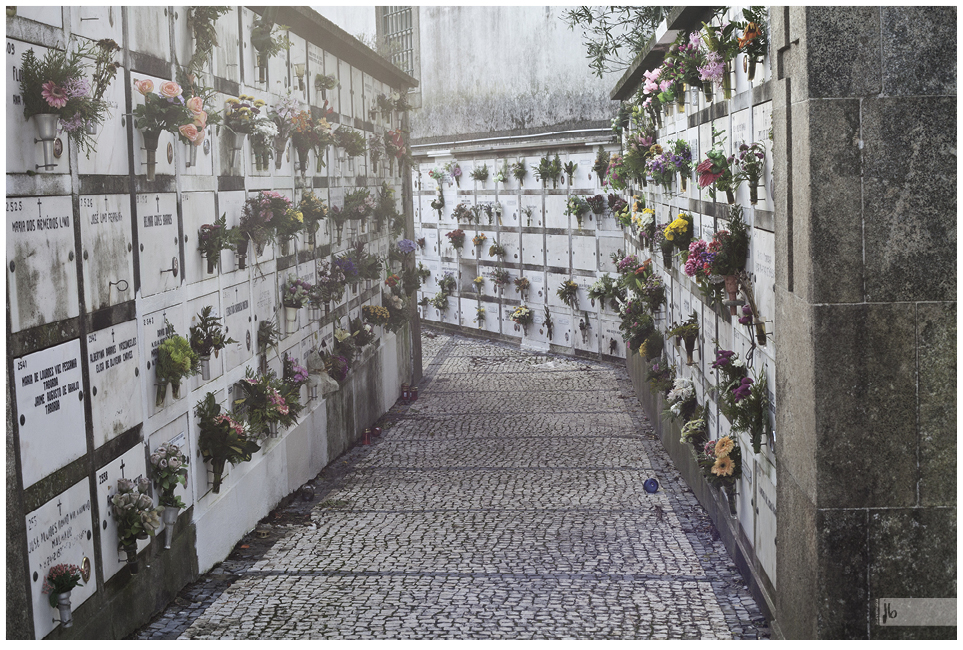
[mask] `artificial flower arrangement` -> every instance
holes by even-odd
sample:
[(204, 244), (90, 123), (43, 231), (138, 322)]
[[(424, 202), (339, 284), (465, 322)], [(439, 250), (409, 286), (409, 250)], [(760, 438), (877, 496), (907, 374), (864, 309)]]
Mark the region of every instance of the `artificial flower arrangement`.
[(473, 211), (466, 203), (458, 203), (452, 211), (452, 218), (458, 222), (463, 221), (470, 223), (473, 218)]
[(181, 498), (173, 493), (178, 485), (186, 488), (188, 472), (187, 467), (189, 460), (187, 455), (183, 453), (178, 445), (171, 443), (167, 443), (159, 446), (149, 457), (152, 478), (159, 491), (159, 505), (177, 510), (186, 507)]
[(665, 357), (662, 357), (649, 368), (646, 379), (653, 390), (665, 397), (674, 385), (675, 375), (674, 367), (669, 363)]
[(482, 293), (484, 285), (484, 276), (479, 275), (472, 282), (475, 287), (476, 293)]
[(676, 338), (676, 345), (678, 346), (681, 340), (684, 344), (687, 356), (687, 365), (691, 366), (694, 363), (693, 358), (694, 347), (700, 330), (696, 312), (693, 312), (689, 319), (680, 324), (675, 322), (666, 333), (666, 336)]
[(603, 145), (599, 145), (595, 161), (592, 168), (595, 173), (597, 178), (601, 180), (606, 174), (609, 162), (609, 155), (605, 150)]
[(345, 276), (340, 267), (318, 260), (317, 265), (317, 281), (309, 293), (309, 299), (315, 306), (326, 305), (331, 301), (339, 302), (344, 295), (345, 287)]
[(499, 289), (501, 289), (511, 281), (511, 277), (509, 271), (505, 269), (494, 269), (491, 274), (493, 284)]
[(416, 272), (419, 278), (422, 283), (426, 282), (431, 276), (431, 271), (426, 267), (419, 260)]
[(373, 327), (369, 324), (365, 324), (360, 317), (349, 321), (349, 326), (351, 334), (356, 346), (360, 350), (374, 341), (376, 337)]
[(327, 207), (324, 201), (317, 196), (313, 191), (307, 190), (303, 195), (298, 207), (302, 217), (304, 229), (308, 234), (309, 242), (312, 243), (316, 240), (316, 234), (320, 227), (320, 223), (327, 215)]
[(581, 231), (584, 216), (590, 209), (589, 204), (581, 196), (575, 195), (571, 195), (568, 200), (565, 214), (576, 217), (578, 228)]
[(530, 287), (530, 281), (526, 278), (521, 276), (514, 279), (514, 283), (516, 291), (523, 299), (528, 291)]
[(616, 266), (616, 270), (622, 275), (633, 273), (640, 265), (640, 261), (637, 256), (633, 254), (629, 254), (622, 257), (622, 251), (620, 250), (610, 256)]
[(199, 431), (198, 447), (204, 461), (210, 462), (213, 476), (212, 493), (219, 493), (222, 481), (223, 470), (226, 462), (236, 465), (241, 462), (251, 461), (252, 455), (261, 448), (240, 422), (230, 415), (221, 412), (221, 407), (216, 401), (213, 393), (208, 392), (203, 400), (199, 401), (195, 407), (195, 414), (198, 419)]
[(633, 225), (638, 228), (641, 242), (645, 245), (652, 249), (655, 239), (655, 219), (654, 210), (650, 208), (644, 208), (640, 211), (633, 212), (632, 221)]
[[(76, 565), (62, 563), (52, 566), (45, 577), (42, 588), (42, 593), (48, 595), (48, 601), (52, 607), (58, 607), (58, 596), (62, 594), (69, 594), (72, 590), (80, 585), (83, 580), (81, 569)], [(73, 624), (66, 623), (65, 628)]]
[(386, 325), (390, 318), (390, 314), (386, 308), (381, 306), (367, 305), (362, 306), (362, 314), (365, 322), (375, 325)]
[(702, 38), (707, 50), (707, 59), (711, 54), (715, 54), (721, 62), (723, 67), (722, 76), (722, 83), (725, 99), (730, 101), (732, 91), (730, 69), (731, 64), (739, 50), (739, 43), (735, 33), (739, 23), (735, 21), (731, 22), (722, 18), (724, 22), (720, 25), (711, 25), (703, 22)]
[(447, 295), (452, 295), (456, 289), (457, 283), (452, 272), (446, 272), (441, 279), (438, 280), (438, 285), (442, 291)]
[(745, 22), (739, 23), (739, 28), (743, 31), (743, 35), (738, 39), (739, 50), (744, 53), (743, 68), (751, 82), (754, 78), (756, 65), (763, 60), (768, 50), (768, 36), (766, 26), (766, 14), (768, 10), (766, 7), (747, 7), (742, 11)]
[(492, 257), (504, 258), (507, 254), (506, 249), (496, 241), (493, 240), (489, 248), (489, 256)]
[(438, 215), (440, 220), (442, 217), (442, 210), (445, 205), (445, 201), (444, 196), (439, 189), (439, 193), (435, 196), (437, 197), (430, 202), (430, 208), (438, 211)]
[(428, 172), (428, 176), (435, 181), (439, 189), (441, 189), (442, 184), (446, 178), (446, 174), (443, 168), (431, 168)]
[(681, 192), (685, 192), (687, 188), (687, 182), (692, 174), (692, 155), (691, 148), (688, 143), (683, 138), (670, 142), (671, 152), (669, 155), (672, 168), (680, 175)]
[(445, 166), (445, 170), (450, 177), (455, 180), (456, 186), (460, 187), (460, 179), (462, 175), (462, 170), (458, 162), (453, 160), (448, 162)]
[(343, 149), (346, 155), (352, 157), (361, 156), (366, 153), (367, 145), (367, 141), (364, 134), (344, 125), (340, 125), (333, 133), (334, 143), (337, 147)]
[(240, 95), (236, 98), (231, 97), (226, 100), (223, 118), (223, 125), (235, 133), (252, 133), (256, 121), (260, 115), (262, 108), (267, 104), (262, 100), (256, 100), (253, 96)]
[(598, 194), (587, 198), (585, 200), (592, 212), (597, 215), (601, 215), (604, 213), (606, 205), (606, 197), (600, 194)]
[(754, 453), (759, 453), (761, 445), (761, 437), (769, 431), (768, 402), (768, 388), (765, 373), (761, 373), (754, 378), (750, 377), (745, 363), (735, 352), (720, 349), (712, 366), (719, 374), (718, 388), (720, 410), (730, 422), (734, 432), (743, 431), (749, 433)]
[(257, 63), (259, 71), (259, 82), (264, 82), (267, 64), (269, 59), (279, 54), (282, 50), (289, 49), (291, 45), (287, 34), (289, 27), (282, 25), (277, 25), (266, 11), (265, 15), (256, 16), (252, 23), (251, 34), (251, 42), (257, 54)]
[(709, 193), (714, 200), (716, 190), (726, 191), (727, 203), (732, 204), (736, 203), (734, 194), (741, 180), (732, 171), (731, 166), (735, 156), (727, 156), (722, 146), (726, 138), (721, 138), (717, 143), (715, 138), (722, 133), (713, 128), (713, 147), (706, 155), (706, 159), (697, 165), (696, 170), (699, 174), (699, 185), (701, 189), (712, 186)]
[(286, 282), (282, 285), (281, 292), (281, 301), (284, 307), (299, 309), (307, 303), (312, 289), (312, 285), (293, 275), (289, 274)]
[(661, 67), (654, 70), (649, 70), (643, 71), (643, 76), (645, 80), (636, 97), (635, 103), (641, 106), (648, 114), (652, 121), (656, 124), (658, 128), (662, 128), (662, 119), (661, 115), (662, 103), (659, 97), (661, 90), (660, 85)]
[[(383, 304), (388, 313), (388, 319), (384, 327), (390, 332), (396, 332), (409, 322), (411, 317), (410, 300), (409, 300), (395, 293), (383, 294)], [(416, 286), (412, 292), (418, 290)]]
[(533, 215), (534, 211), (534, 206), (525, 206), (520, 209), (520, 212), (526, 216), (527, 224), (526, 224), (529, 228), (531, 225), (531, 219)]
[[(736, 303), (739, 282), (738, 273), (743, 269), (748, 252), (749, 240), (748, 228), (742, 218), (741, 206), (734, 204), (730, 206), (730, 213), (726, 228), (715, 233), (711, 242), (700, 240), (691, 243), (685, 266), (685, 274), (695, 278), (707, 302), (712, 303), (723, 298), (718, 285), (724, 283), (731, 302)], [(730, 315), (736, 315), (735, 305), (730, 308)]]
[(172, 388), (172, 394), (175, 400), (179, 398), (180, 386), (182, 379), (197, 374), (200, 370), (200, 358), (185, 338), (177, 335), (170, 323), (166, 323), (167, 338), (158, 346), (158, 355), (155, 369), (158, 385), (155, 403), (158, 408), (163, 406), (166, 395), (166, 388), (169, 383)]
[(198, 249), (207, 261), (207, 273), (213, 273), (220, 259), (220, 251), (225, 250), (237, 250), (237, 241), (240, 231), (226, 227), (226, 213), (219, 218), (215, 217), (214, 224), (205, 224), (200, 227), (198, 234)]
[(257, 347), (260, 353), (266, 353), (267, 349), (272, 347), (276, 348), (280, 339), (280, 333), (277, 323), (274, 319), (262, 319), (259, 324), (256, 339)]
[(660, 308), (666, 304), (666, 286), (660, 275), (655, 274), (651, 274), (645, 281), (640, 290), (640, 300), (644, 302), (651, 313), (655, 315)]
[[(267, 161), (275, 157), (274, 143), (279, 134), (279, 130), (274, 121), (265, 115), (259, 115), (252, 120), (250, 135), (251, 147), (255, 160), (255, 166), (257, 171), (268, 170), (268, 165)], [(258, 99), (262, 106), (266, 105)]]
[(142, 131), (145, 147), (148, 153), (147, 166), (147, 179), (153, 181), (156, 152), (160, 133), (165, 131), (177, 134), (188, 144), (197, 146), (204, 140), (207, 115), (203, 108), (203, 100), (198, 97), (191, 97), (186, 103), (182, 95), (182, 87), (175, 82), (167, 81), (161, 83), (157, 95), (153, 91), (154, 87), (152, 80), (134, 80), (135, 89), (144, 97), (144, 103), (136, 106), (132, 111), (136, 128)]
[(262, 253), (266, 244), (277, 242), (277, 235), (276, 224), (285, 219), (285, 216), (292, 206), (291, 200), (275, 191), (271, 190), (259, 192), (245, 201), (240, 219), (240, 230), (254, 242), (258, 255)]
[(551, 179), (553, 184), (553, 189), (557, 189), (558, 181), (563, 169), (559, 155), (557, 154), (550, 160), (546, 157), (542, 157), (536, 171), (536, 177), (545, 185), (546, 179)]
[(603, 187), (609, 187), (617, 192), (626, 189), (630, 174), (625, 168), (624, 159), (621, 155), (614, 153), (611, 156), (605, 176), (602, 183)]
[(366, 242), (358, 241), (350, 248), (339, 256), (335, 257), (332, 264), (340, 269), (344, 275), (346, 282), (354, 284), (364, 280), (379, 280), (381, 276), (381, 261), (375, 256), (370, 254), (365, 250)]
[(314, 86), (316, 91), (324, 92), (324, 91), (333, 89), (339, 85), (337, 78), (333, 75), (325, 75), (317, 72), (314, 79)]
[(346, 193), (345, 192), (343, 204), (343, 212), (348, 220), (356, 220), (363, 221), (373, 214), (377, 204), (374, 198), (370, 195), (370, 191), (365, 188), (360, 188)]
[(521, 186), (526, 175), (527, 175), (527, 171), (524, 159), (519, 159), (519, 161), (511, 165), (512, 174), (519, 184)]
[(625, 154), (622, 160), (622, 172), (629, 178), (633, 178), (644, 187), (647, 186), (647, 177), (650, 173), (647, 167), (647, 163), (653, 155), (653, 147), (659, 147), (655, 150), (661, 152), (661, 147), (657, 145), (653, 135), (638, 133), (626, 138)]
[(390, 130), (385, 132), (384, 137), (384, 141), (386, 154), (389, 164), (389, 173), (393, 174), (394, 161), (398, 159), (399, 167), (399, 173), (402, 168), (409, 169), (414, 165), (406, 147), (404, 131), (398, 130)]
[(110, 502), (115, 520), (120, 549), (131, 550), (136, 554), (136, 544), (138, 540), (154, 536), (155, 532), (160, 525), (160, 509), (155, 507), (149, 493), (150, 481), (142, 476), (135, 481), (124, 478), (117, 479), (117, 493), (110, 498)]
[(744, 179), (747, 183), (750, 191), (750, 203), (755, 206), (758, 201), (758, 184), (764, 173), (766, 153), (764, 143), (754, 142), (750, 144), (742, 143), (739, 148), (739, 152), (735, 162), (739, 170), (736, 175), (737, 184)]
[(561, 299), (563, 303), (569, 306), (573, 309), (578, 310), (578, 285), (573, 280), (569, 279), (564, 281), (557, 291), (557, 296)]
[(297, 394), (302, 386), (308, 382), (309, 376), (308, 370), (299, 364), (295, 358), (285, 354), (282, 364), (282, 381), (288, 385), (291, 393)]
[[(334, 143), (332, 128), (325, 117), (315, 119), (310, 111), (299, 111), (291, 117), (292, 128), (291, 133), (292, 141), (298, 154), (300, 170), (302, 174), (306, 172), (307, 156), (309, 150), (314, 149), (316, 153), (318, 171), (325, 166), (324, 155), (326, 148)], [(327, 113), (333, 110), (327, 107)]]
[(288, 427), (296, 424), (301, 408), (298, 391), (289, 384), (277, 379), (271, 371), (258, 376), (248, 368), (244, 378), (238, 384), (242, 396), (234, 400), (235, 409), (243, 409), (250, 430), (253, 435), (268, 435), (275, 436), (279, 427)]
[(664, 229), (663, 233), (666, 240), (670, 242), (678, 249), (688, 253), (689, 245), (692, 240), (693, 234), (693, 218), (690, 214), (682, 212)]
[(488, 179), (489, 175), (489, 171), (487, 163), (480, 167), (476, 167), (471, 171), (470, 175), (472, 179), (480, 182), (484, 182)]
[(456, 230), (446, 233), (446, 236), (449, 240), (451, 246), (457, 250), (461, 250), (464, 244), (465, 238), (465, 232), (461, 229), (456, 229)]
[(413, 241), (407, 238), (403, 238), (397, 242), (396, 247), (399, 252), (400, 253), (405, 256), (409, 256), (417, 250), (417, 244)]
[(443, 314), (448, 310), (448, 295), (445, 291), (440, 291), (433, 296), (430, 300), (430, 304), (439, 310)]
[(281, 248), (281, 255), (287, 255), (290, 248), (290, 241), (297, 238), (297, 234), (304, 229), (303, 213), (292, 204), (289, 208), (276, 218), (272, 222), (276, 235), (277, 240), (280, 244)]
[(653, 248), (658, 247), (662, 256), (663, 266), (667, 269), (671, 268), (672, 262), (672, 255), (674, 248), (673, 242), (665, 237), (665, 230), (669, 224), (658, 224), (655, 229)]
[(617, 311), (621, 303), (624, 303), (627, 298), (627, 292), (624, 286), (613, 278), (608, 273), (604, 273), (588, 290), (588, 296), (593, 302), (597, 300), (604, 307), (607, 300), (609, 306), (612, 310)]
[(487, 240), (487, 236), (483, 233), (479, 233), (473, 237), (473, 244), (476, 246), (481, 246)]
[(741, 451), (735, 439), (728, 435), (722, 437), (718, 440), (707, 441), (698, 455), (698, 460), (704, 476), (710, 484), (716, 487), (725, 488), (731, 499), (733, 490), (738, 480), (741, 476)]
[(203, 362), (205, 358), (209, 359), (212, 353), (216, 357), (221, 349), (230, 344), (239, 342), (226, 336), (222, 328), (221, 318), (212, 315), (213, 307), (209, 305), (205, 305), (197, 316), (197, 324), (190, 326), (189, 337), (190, 346)]
[[(112, 59), (119, 47), (111, 38), (79, 46), (73, 53), (49, 48), (42, 60), (38, 60), (31, 47), (21, 57), (19, 85), (25, 120), (37, 115), (37, 121), (41, 126), (41, 140), (51, 142), (55, 139), (57, 124), (88, 158), (93, 149), (94, 141), (90, 133), (103, 123), (109, 113), (109, 103), (103, 100), (103, 95), (115, 76), (119, 65)], [(93, 88), (86, 76), (87, 65), (85, 60), (94, 59)], [(48, 158), (45, 144), (45, 167), (54, 166)]]
[(645, 165), (647, 174), (652, 177), (653, 181), (667, 190), (670, 189), (675, 176), (675, 168), (671, 162), (671, 155), (664, 151), (660, 145), (654, 144), (650, 149)]
[(568, 184), (571, 186), (573, 182), (574, 175), (578, 165), (573, 160), (568, 162), (563, 165), (563, 170), (568, 180)]
[(476, 316), (473, 320), (481, 327), (484, 326), (486, 310), (484, 306), (480, 305), (476, 305)]
[(621, 320), (619, 328), (623, 338), (629, 350), (638, 350), (649, 336), (655, 329), (654, 321), (642, 302), (638, 300), (630, 299), (620, 306), (619, 312)]
[(675, 381), (672, 388), (666, 396), (666, 402), (667, 406), (663, 413), (664, 417), (674, 420), (679, 417), (682, 420), (683, 424), (692, 419), (698, 407), (698, 404), (692, 380), (679, 377)]
[(533, 313), (531, 309), (524, 305), (520, 305), (513, 310), (509, 317), (512, 321), (524, 327), (526, 327), (533, 322)]

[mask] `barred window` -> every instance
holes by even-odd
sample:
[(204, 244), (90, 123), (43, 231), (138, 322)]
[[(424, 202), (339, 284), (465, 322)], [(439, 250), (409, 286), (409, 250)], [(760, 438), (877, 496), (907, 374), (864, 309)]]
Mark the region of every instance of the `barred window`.
[(414, 76), (414, 40), (411, 7), (378, 7), (380, 39), (384, 49), (383, 56), (400, 69), (410, 75)]

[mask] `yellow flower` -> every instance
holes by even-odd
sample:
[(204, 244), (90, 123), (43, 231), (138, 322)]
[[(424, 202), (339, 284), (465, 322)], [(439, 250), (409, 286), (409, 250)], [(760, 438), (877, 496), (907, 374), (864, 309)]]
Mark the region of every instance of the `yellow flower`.
[(650, 214), (654, 214), (654, 210), (650, 208), (645, 208), (641, 211), (644, 213)]
[(640, 345), (638, 353), (641, 356), (645, 356), (647, 347), (647, 341), (645, 341)]
[(734, 441), (728, 436), (724, 436), (717, 441), (714, 452), (717, 458), (728, 456), (734, 447)]
[(234, 105), (240, 103), (238, 99), (234, 98), (228, 98), (225, 103), (230, 106), (230, 105)]
[(732, 475), (735, 469), (735, 464), (729, 456), (725, 456), (717, 459), (711, 470), (712, 473), (718, 476), (723, 477)]

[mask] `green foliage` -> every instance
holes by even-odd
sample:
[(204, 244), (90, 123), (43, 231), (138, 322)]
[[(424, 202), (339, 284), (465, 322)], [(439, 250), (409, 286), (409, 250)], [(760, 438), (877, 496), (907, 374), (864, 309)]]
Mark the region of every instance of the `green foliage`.
[(209, 356), (212, 352), (216, 354), (228, 344), (239, 342), (231, 338), (226, 338), (221, 328), (221, 317), (212, 316), (212, 306), (208, 305), (203, 307), (201, 313), (197, 315), (198, 321), (196, 325), (191, 326), (189, 334), (191, 348), (200, 356)]
[(564, 11), (562, 18), (573, 32), (576, 27), (582, 30), (583, 45), (586, 49), (590, 69), (600, 78), (607, 73), (617, 73), (626, 69), (642, 51), (660, 23), (668, 13), (670, 7), (652, 6), (582, 6)]
[(193, 6), (188, 8), (187, 15), (187, 23), (194, 36), (195, 50), (186, 67), (190, 74), (198, 75), (202, 72), (204, 67), (209, 61), (214, 48), (218, 46), (217, 31), (214, 24), (220, 16), (231, 12), (231, 6)]
[(220, 405), (216, 401), (213, 393), (208, 392), (203, 400), (196, 405), (194, 414), (198, 417), (200, 434), (198, 444), (203, 460), (211, 462), (214, 475), (213, 493), (219, 492), (224, 465), (229, 461), (233, 465), (251, 460), (252, 455), (261, 448), (254, 440), (249, 438), (242, 424), (226, 414), (222, 414)]
[(198, 354), (193, 350), (187, 339), (176, 334), (171, 325), (167, 323), (168, 338), (163, 341), (158, 348), (158, 357), (156, 370), (158, 382), (169, 383), (175, 386), (179, 385), (182, 378), (197, 374), (200, 369), (200, 362)]

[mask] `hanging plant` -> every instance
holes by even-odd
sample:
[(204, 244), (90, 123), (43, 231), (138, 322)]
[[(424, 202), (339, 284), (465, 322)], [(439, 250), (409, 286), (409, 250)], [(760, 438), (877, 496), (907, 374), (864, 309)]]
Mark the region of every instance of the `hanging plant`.
[(194, 41), (194, 52), (186, 67), (190, 74), (198, 75), (202, 73), (205, 66), (209, 63), (212, 52), (218, 45), (218, 31), (215, 26), (216, 21), (222, 16), (230, 12), (232, 7), (226, 6), (190, 6), (187, 11), (187, 25), (193, 35)]
[(527, 174), (527, 171), (524, 159), (520, 159), (519, 161), (511, 165), (511, 170), (512, 174), (518, 182), (520, 186), (524, 179)]
[(252, 21), (251, 42), (257, 53), (257, 62), (259, 70), (259, 81), (264, 83), (266, 69), (269, 59), (277, 55), (283, 50), (290, 48), (290, 42), (287, 34), (289, 27), (275, 24), (274, 17), (277, 13), (278, 7), (268, 7), (262, 16), (258, 16)]
[(573, 183), (573, 178), (578, 165), (574, 161), (570, 161), (565, 164), (563, 168), (568, 180), (568, 184), (571, 186)]
[(557, 291), (557, 296), (561, 299), (563, 303), (569, 306), (573, 309), (578, 310), (578, 286), (572, 279), (563, 281), (561, 286)]
[(608, 167), (610, 155), (604, 149), (603, 145), (599, 145), (595, 162), (594, 161), (593, 170), (596, 174), (596, 176), (600, 181), (605, 177)]
[(487, 164), (484, 164), (480, 167), (476, 167), (472, 170), (470, 174), (472, 179), (477, 181), (484, 182), (489, 178), (489, 172)]

